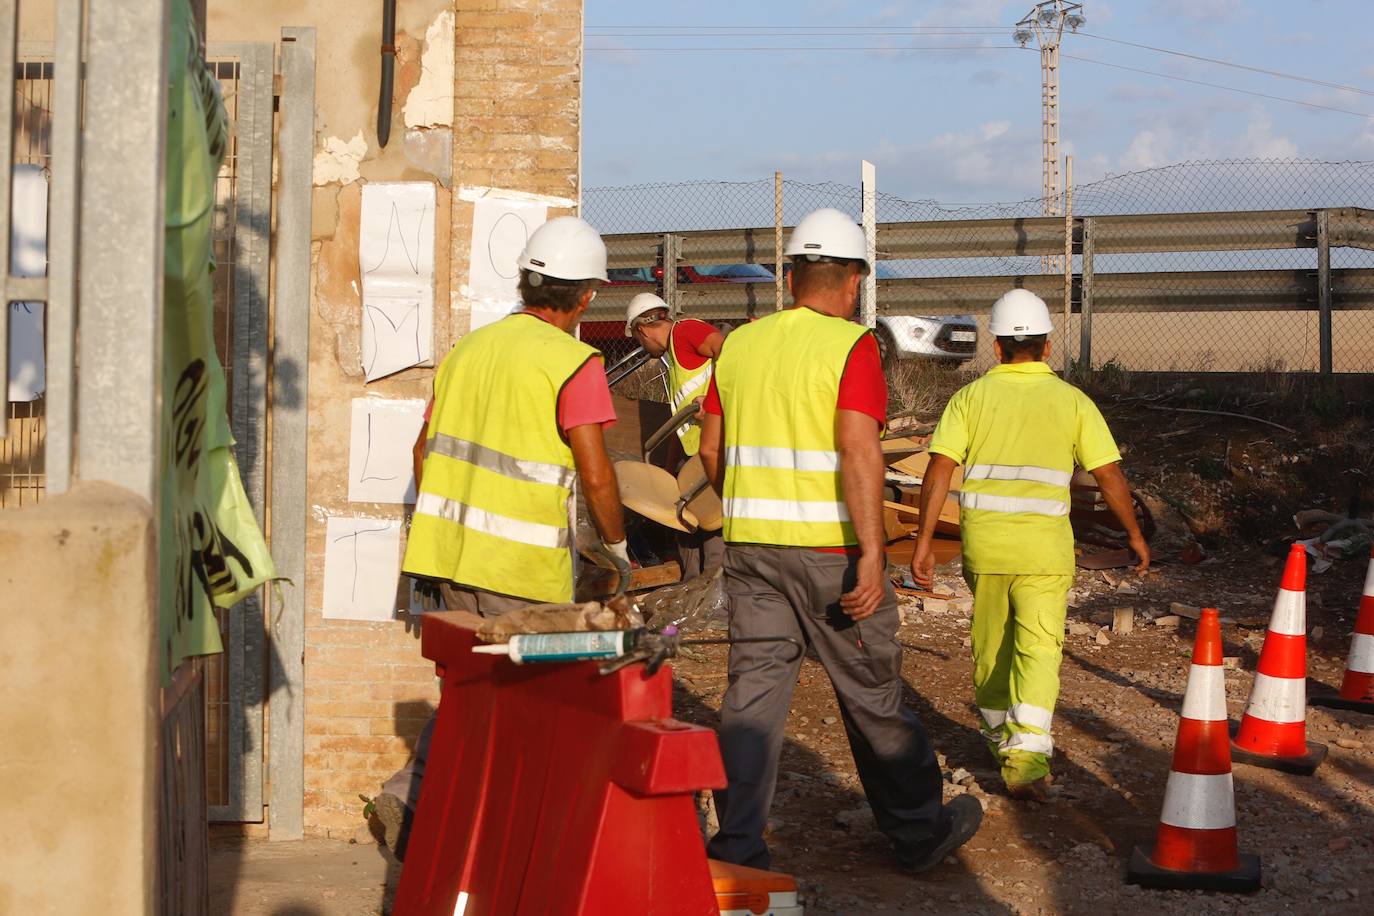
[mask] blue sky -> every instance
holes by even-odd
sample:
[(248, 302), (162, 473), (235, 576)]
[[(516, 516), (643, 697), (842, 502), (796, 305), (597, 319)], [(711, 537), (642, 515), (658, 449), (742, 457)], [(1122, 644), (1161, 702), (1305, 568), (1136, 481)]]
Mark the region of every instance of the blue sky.
[[(1023, 50), (902, 50), (902, 45), (1011, 45), (1011, 27), (1032, 5), (1031, 0), (937, 0), (933, 2), (851, 2), (844, 0), (649, 2), (642, 0), (587, 0), (582, 173), (587, 188), (705, 179), (742, 180), (769, 178), (778, 168), (791, 180), (856, 183), (861, 157), (877, 163), (879, 189), (897, 196), (954, 203), (1016, 200), (1038, 196), (1040, 185), (1040, 79), (1037, 53)], [(1065, 36), (1064, 54), (1368, 114), (1363, 118), (1067, 59), (1062, 66), (1061, 151), (1075, 154), (1075, 183), (1186, 160), (1254, 157), (1374, 160), (1374, 4), (1367, 0), (1111, 0), (1085, 0), (1085, 34)], [(1140, 43), (1356, 87), (1360, 93), (1282, 79), (1111, 43), (1091, 35)], [(988, 33), (798, 37), (783, 26), (909, 29), (916, 27), (1001, 27)], [(728, 27), (760, 34), (672, 39), (642, 35), (651, 26)], [(881, 50), (657, 51), (648, 48), (708, 46), (746, 47), (863, 46)]]

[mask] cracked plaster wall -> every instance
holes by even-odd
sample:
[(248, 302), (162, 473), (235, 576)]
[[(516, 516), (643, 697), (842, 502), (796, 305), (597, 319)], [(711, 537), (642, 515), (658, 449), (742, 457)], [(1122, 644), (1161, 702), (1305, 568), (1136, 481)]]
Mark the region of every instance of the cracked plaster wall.
[(438, 693), (432, 665), (419, 656), (418, 621), (381, 623), (322, 619), (324, 523), (329, 515), (402, 516), (398, 506), (349, 503), (346, 498), (350, 404), (354, 397), (428, 398), (434, 368), (414, 368), (364, 386), (360, 362), (361, 307), (357, 255), (361, 186), (368, 181), (434, 181), (437, 186), (435, 357), (440, 360), (467, 326), (467, 303), (450, 293), (466, 284), (472, 203), (457, 192), (462, 187), (492, 187), (574, 201), (578, 196), (582, 5), (579, 0), (487, 0), (465, 5), (442, 0), (407, 0), (398, 4), (396, 68), (390, 142), (384, 150), (377, 146), (375, 128), (380, 67), (380, 5), (374, 0), (312, 0), (285, 6), (273, 0), (210, 0), (210, 41), (277, 41), (284, 25), (313, 25), (317, 28), (316, 155), (313, 163), (311, 324), (310, 329), (306, 626), (306, 826), (310, 832), (349, 835), (361, 824), (359, 794), (375, 794), (381, 781), (402, 764)]

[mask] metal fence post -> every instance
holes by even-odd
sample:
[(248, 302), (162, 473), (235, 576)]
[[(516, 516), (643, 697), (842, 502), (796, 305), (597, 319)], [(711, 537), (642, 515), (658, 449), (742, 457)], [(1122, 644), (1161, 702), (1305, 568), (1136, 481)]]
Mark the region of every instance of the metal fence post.
[(80, 208), (79, 271), (86, 280), (80, 287), (79, 374), (77, 378), (77, 467), (80, 479), (112, 482), (158, 504), (162, 370), (164, 251), (165, 240), (164, 183), (167, 94), (167, 41), (170, 4), (165, 0), (130, 3), (105, 1), (90, 4), (84, 107), (84, 134), (100, 140), (85, 151)]
[(876, 170), (874, 164), (864, 160), (861, 167), (862, 177), (862, 216), (863, 228), (866, 240), (866, 251), (869, 262), (873, 268), (864, 279), (861, 298), (861, 324), (870, 329), (876, 328)]
[(303, 835), (304, 674), (303, 665), (307, 499), (308, 404), (307, 400), (310, 276), (311, 175), (315, 127), (315, 29), (306, 27), (282, 29), (278, 212), (277, 225), (272, 396), (271, 547), (278, 574), (289, 580), (271, 616), (270, 692), (269, 835), (272, 840), (300, 839)]
[(1071, 363), (1069, 341), (1072, 305), (1073, 251), (1073, 221), (1072, 208), (1073, 156), (1066, 156), (1065, 162), (1064, 220), (1063, 309), (1063, 327), (1062, 331), (1063, 351), (1063, 370), (1065, 377), (1069, 374)]
[[(12, 165), (14, 141), (13, 127), (15, 100), (14, 86), (17, 50), (17, 37), (19, 5), (18, 0), (0, 0), (0, 127), (0, 215), (0, 253), (4, 270), (0, 272), (6, 293), (5, 300), (0, 306), (0, 384), (4, 389), (5, 397), (2, 403), (8, 405), (9, 353), (9, 319), (13, 297), (9, 294), (10, 274), (10, 251), (11, 195), (13, 175)], [(8, 435), (8, 421), (0, 423), (0, 440)]]
[(1092, 315), (1094, 239), (1094, 219), (1086, 216), (1082, 221), (1081, 294), (1079, 365), (1079, 373), (1086, 375), (1092, 373)]
[(774, 262), (775, 310), (782, 310), (784, 306), (783, 249), (783, 229), (784, 221), (783, 198), (783, 184), (781, 171), (775, 171), (775, 255)]
[(1327, 209), (1318, 209), (1316, 213), (1317, 237), (1317, 285), (1319, 320), (1319, 345), (1320, 373), (1325, 376), (1330, 376), (1333, 371), (1332, 308), (1332, 296), (1329, 235), (1329, 214)]
[(82, 2), (56, 3), (52, 119), (52, 173), (49, 209), (49, 287), (46, 317), (48, 335), (46, 343), (47, 384), (46, 397), (45, 485), (49, 495), (65, 493), (70, 486), (73, 467), (75, 400), (75, 367), (78, 242), (80, 202), (82, 55), (85, 10)]
[(669, 313), (672, 318), (676, 319), (680, 311), (680, 306), (677, 289), (677, 273), (680, 247), (678, 237), (670, 233), (665, 233), (662, 237), (661, 249), (662, 253), (661, 257), (663, 274), (662, 278), (663, 297), (669, 308)]

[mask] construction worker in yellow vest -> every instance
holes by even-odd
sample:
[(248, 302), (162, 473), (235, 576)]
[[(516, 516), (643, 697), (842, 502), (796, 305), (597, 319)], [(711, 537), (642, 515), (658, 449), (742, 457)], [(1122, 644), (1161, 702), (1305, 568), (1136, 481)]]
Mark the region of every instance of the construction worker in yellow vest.
[[(625, 333), (653, 357), (662, 359), (666, 366), (670, 409), (674, 414), (691, 402), (704, 400), (712, 372), (713, 362), (719, 355), (724, 336), (718, 329), (703, 321), (689, 318), (672, 320), (667, 302), (653, 293), (640, 293), (633, 298), (627, 308)], [(719, 532), (698, 531), (679, 534), (677, 540), (684, 579), (721, 567), (725, 548)], [(669, 470), (677, 471), (686, 460), (697, 454), (700, 440), (701, 421), (699, 413), (677, 429), (681, 455), (669, 460)]]
[[(494, 617), (533, 603), (570, 603), (574, 596), (571, 497), (574, 481), (578, 482), (600, 540), (597, 549), (620, 571), (620, 588), (628, 583), (630, 569), (616, 479), (602, 433), (615, 419), (600, 353), (571, 334), (606, 277), (606, 248), (596, 231), (578, 217), (561, 217), (547, 221), (532, 234), (518, 260), (521, 310), (464, 336), (438, 368), (416, 503), (403, 564), (405, 574), (437, 582), (445, 608)], [(389, 846), (400, 856), (419, 791), (433, 725), (432, 718), (419, 737), (412, 761), (388, 781), (374, 803)]]
[(1148, 567), (1151, 555), (1135, 518), (1115, 442), (1099, 410), (1084, 392), (1058, 378), (1049, 367), (1051, 320), (1045, 302), (1025, 289), (1012, 289), (993, 305), (990, 326), (999, 365), (957, 392), (948, 403), (929, 443), (931, 457), (921, 491), (921, 523), (912, 564), (913, 578), (924, 588), (933, 584), (934, 557), (931, 549), (938, 509), (947, 497), (954, 467), (965, 466), (960, 500), (963, 575), (974, 595), (972, 634), (975, 696), (985, 733), (1011, 797), (1044, 801), (1050, 783), (1051, 721), (1057, 695), (1068, 595), (1075, 569), (1069, 486), (1075, 465), (1093, 473), (1106, 502), (1127, 534), (1141, 573)]
[[(886, 419), (886, 388), (875, 339), (869, 330), (852, 322), (863, 277), (871, 269), (864, 235), (852, 218), (831, 208), (812, 212), (797, 225), (785, 250), (795, 267), (787, 279), (795, 305), (734, 330), (726, 340), (707, 396), (700, 451), (708, 475), (723, 495), (730, 638), (784, 636), (813, 647), (832, 682), (856, 767), (878, 827), (892, 843), (900, 864), (914, 873), (930, 869), (975, 833), (983, 815), (978, 800), (964, 795), (943, 806), (941, 772), (923, 726), (904, 699), (896, 599), (887, 571), (882, 510), (884, 467), (879, 436)], [(729, 787), (714, 795), (720, 828), (707, 847), (713, 859), (767, 869), (770, 859), (763, 833), (775, 787), (784, 728), (803, 653), (785, 642), (735, 642), (729, 652), (729, 682), (721, 707), (720, 745)]]

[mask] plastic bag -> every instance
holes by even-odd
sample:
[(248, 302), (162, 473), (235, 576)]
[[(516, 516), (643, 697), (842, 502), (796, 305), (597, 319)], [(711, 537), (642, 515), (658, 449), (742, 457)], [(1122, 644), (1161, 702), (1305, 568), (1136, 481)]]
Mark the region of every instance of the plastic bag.
[(723, 571), (717, 568), (694, 578), (660, 588), (637, 597), (637, 602), (647, 622), (657, 629), (672, 625), (682, 632), (691, 632), (714, 627), (724, 627), (727, 617), (727, 599), (723, 585)]

